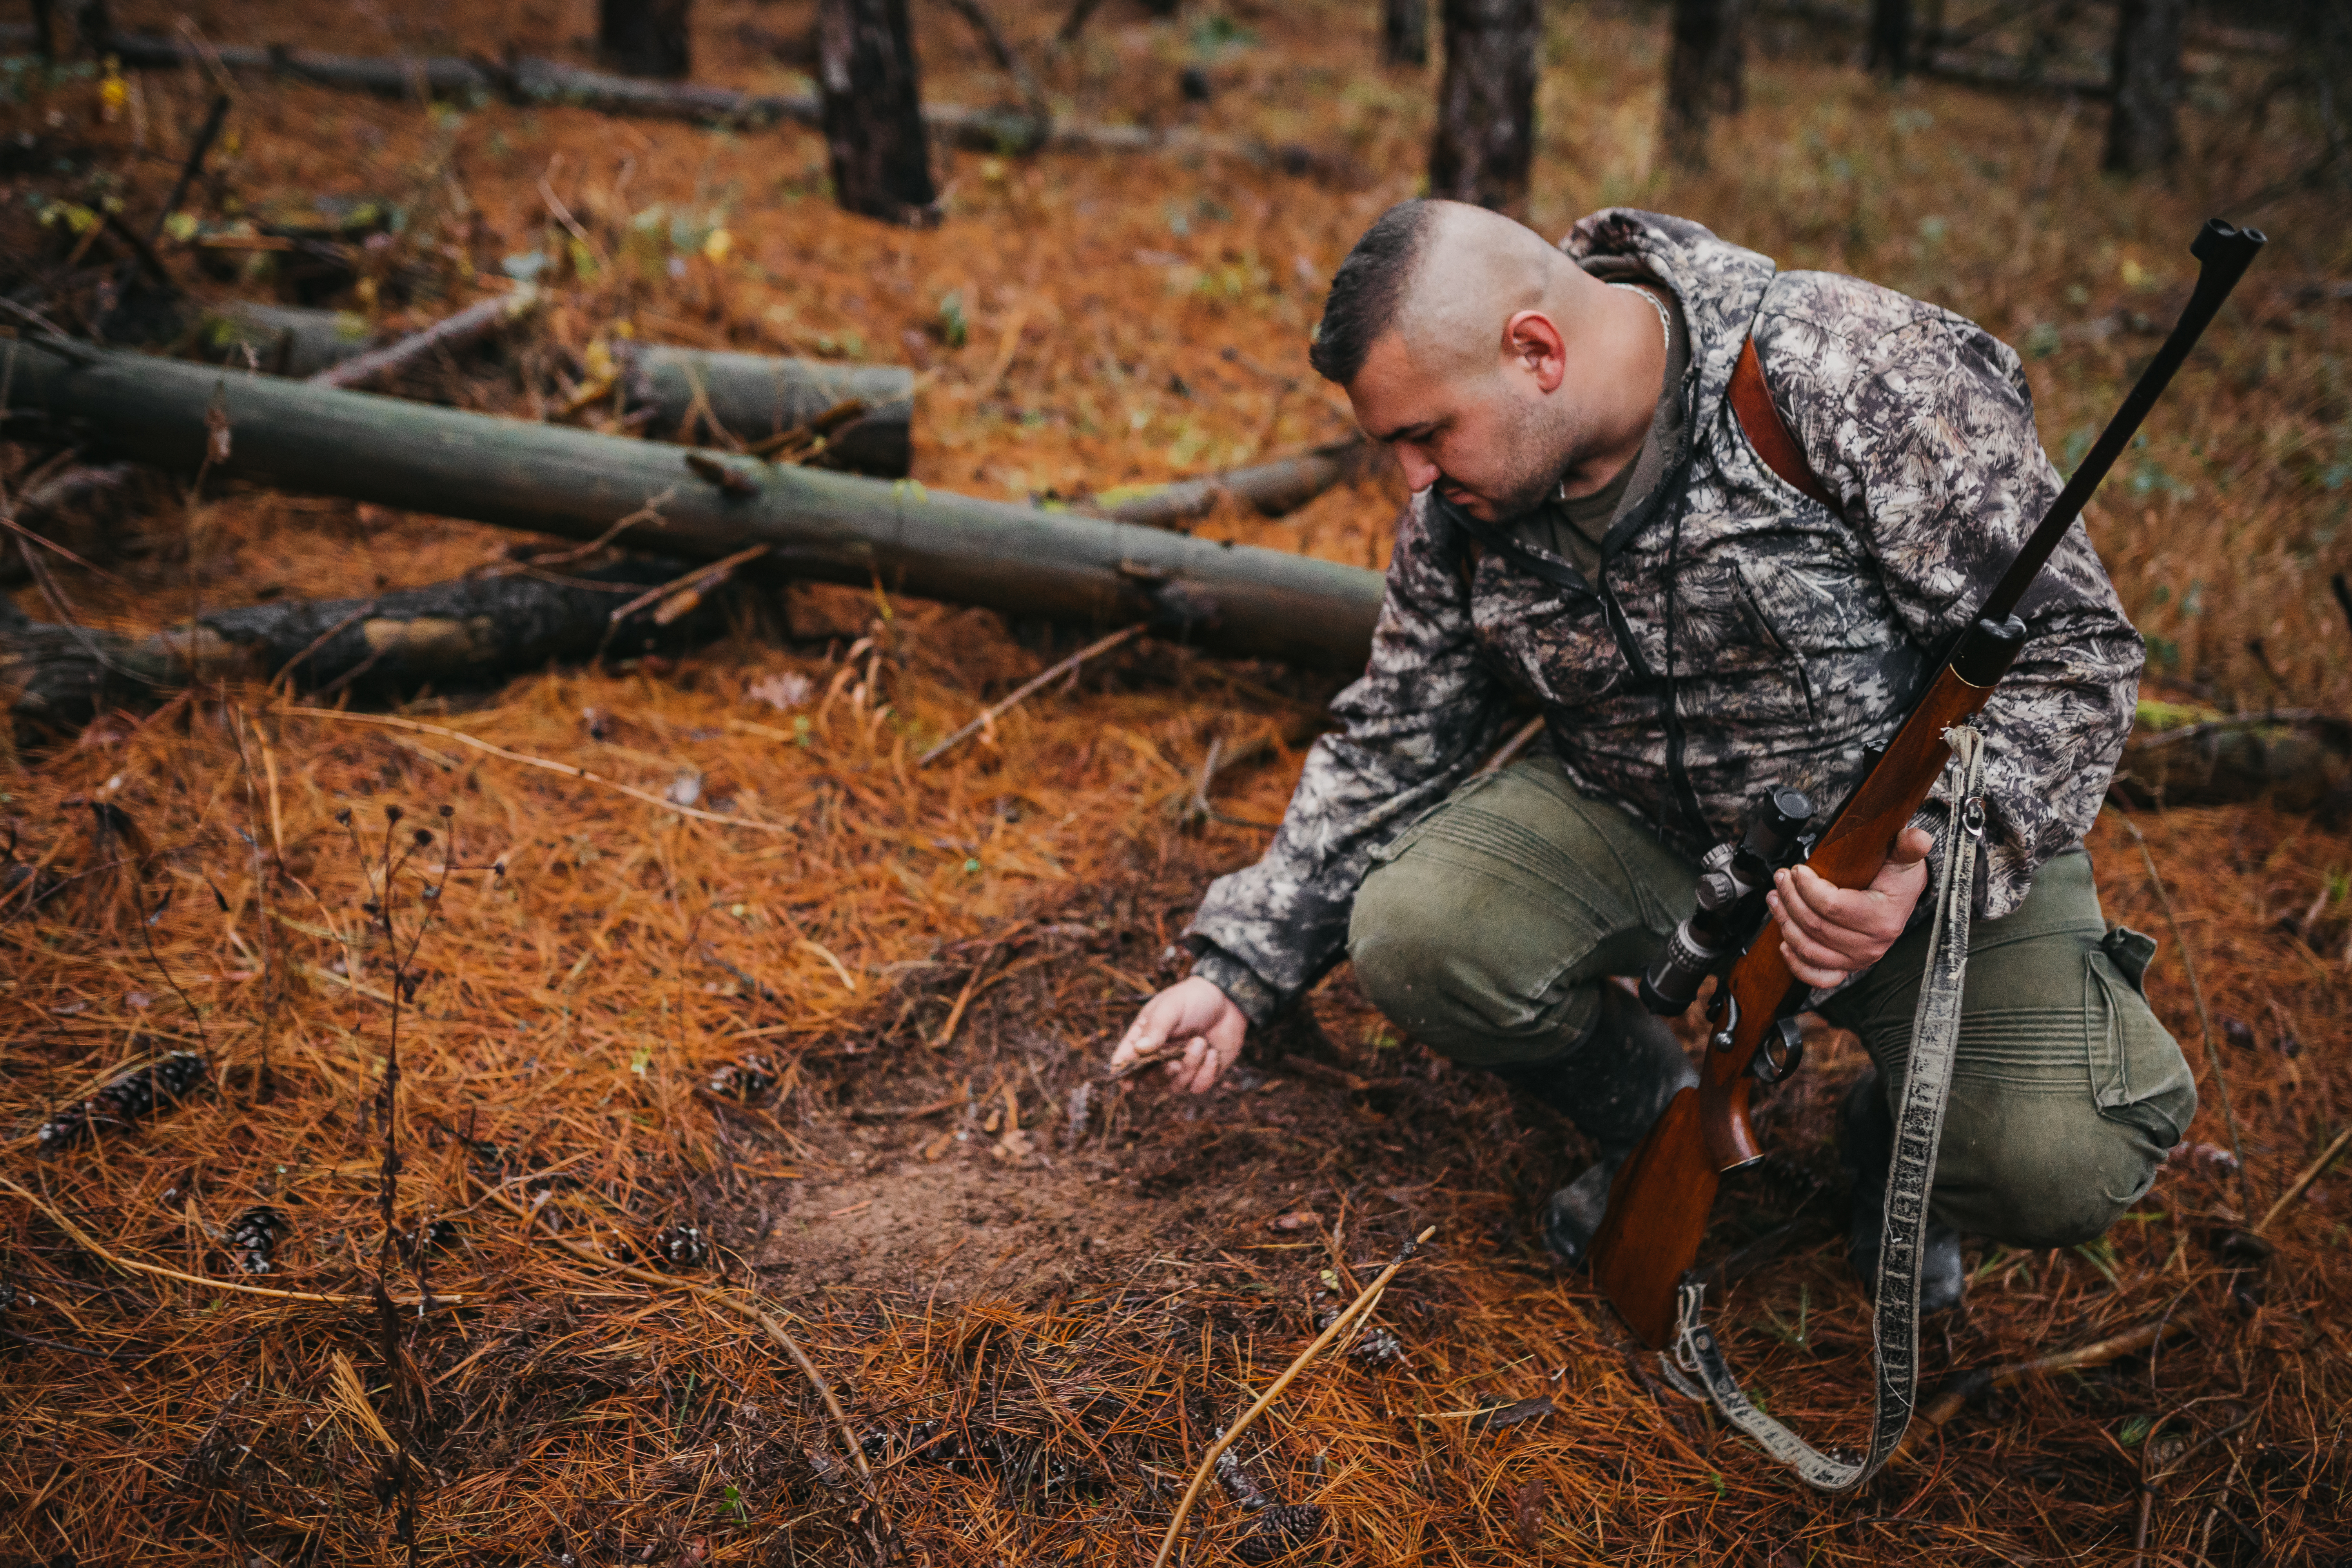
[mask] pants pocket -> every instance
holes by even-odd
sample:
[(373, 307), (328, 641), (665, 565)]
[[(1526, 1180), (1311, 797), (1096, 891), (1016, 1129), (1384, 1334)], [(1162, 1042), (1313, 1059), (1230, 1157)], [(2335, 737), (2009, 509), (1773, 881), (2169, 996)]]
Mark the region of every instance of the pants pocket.
[(2160, 1149), (2178, 1144), (2195, 1113), (2197, 1098), (2193, 1078), (2177, 1043), (2155, 1017), (2143, 994), (2142, 977), (2155, 947), (2150, 938), (2118, 926), (2085, 957), (2084, 1024), (2088, 1068), (2095, 1103), (2102, 1116), (2139, 1129)]

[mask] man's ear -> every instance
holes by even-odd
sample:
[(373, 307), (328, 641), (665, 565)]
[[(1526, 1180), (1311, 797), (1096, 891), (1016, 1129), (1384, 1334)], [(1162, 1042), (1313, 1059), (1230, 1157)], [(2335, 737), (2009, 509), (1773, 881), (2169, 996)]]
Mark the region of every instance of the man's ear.
[(1525, 310), (1515, 314), (1505, 323), (1504, 350), (1509, 361), (1533, 376), (1538, 392), (1548, 394), (1557, 389), (1565, 377), (1565, 343), (1559, 328), (1549, 316), (1538, 310)]

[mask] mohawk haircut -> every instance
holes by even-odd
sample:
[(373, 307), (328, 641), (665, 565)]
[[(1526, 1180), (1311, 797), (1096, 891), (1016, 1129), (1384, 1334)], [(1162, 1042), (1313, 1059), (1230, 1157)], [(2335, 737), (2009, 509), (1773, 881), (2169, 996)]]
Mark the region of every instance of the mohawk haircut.
[(1429, 202), (1413, 198), (1389, 208), (1355, 244), (1334, 276), (1317, 334), (1307, 354), (1311, 367), (1320, 375), (1344, 388), (1358, 375), (1372, 344), (1394, 324), (1433, 216)]

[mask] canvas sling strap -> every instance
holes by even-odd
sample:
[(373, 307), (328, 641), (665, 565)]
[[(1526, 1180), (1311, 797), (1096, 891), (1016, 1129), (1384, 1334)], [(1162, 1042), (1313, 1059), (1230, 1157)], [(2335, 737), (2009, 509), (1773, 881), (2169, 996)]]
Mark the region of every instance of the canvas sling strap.
[(1977, 873), (1984, 830), (1982, 739), (1974, 729), (1956, 726), (1945, 733), (1953, 752), (1957, 830), (1949, 833), (1935, 897), (1929, 952), (1914, 1022), (1909, 1060), (1883, 1208), (1885, 1227), (1874, 1285), (1874, 1355), (1876, 1375), (1874, 1425), (1867, 1452), (1856, 1462), (1822, 1454), (1748, 1401), (1702, 1318), (1704, 1286), (1685, 1283), (1680, 1291), (1677, 1343), (1661, 1357), (1666, 1377), (1689, 1398), (1711, 1400), (1722, 1415), (1816, 1489), (1835, 1493), (1860, 1487), (1896, 1449), (1913, 1415), (1916, 1389), (1918, 1297), (1930, 1197), (1958, 1036)]

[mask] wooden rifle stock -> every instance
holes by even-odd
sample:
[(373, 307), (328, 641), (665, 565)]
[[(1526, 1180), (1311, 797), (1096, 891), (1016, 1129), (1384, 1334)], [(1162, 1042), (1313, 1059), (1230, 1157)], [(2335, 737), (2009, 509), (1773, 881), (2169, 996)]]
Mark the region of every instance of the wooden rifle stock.
[[(1675, 1335), (1677, 1287), (1696, 1258), (1722, 1173), (1762, 1158), (1748, 1115), (1753, 1059), (1802, 991), (1781, 952), (1779, 923), (1769, 919), (1718, 986), (1709, 1016), (1715, 1024), (1696, 1085), (1679, 1093), (1616, 1177), (1606, 1215), (1591, 1249), (1596, 1282), (1636, 1335), (1654, 1349), (1666, 1346)], [(2196, 289), (2179, 323), (1984, 605), (1983, 610), (1808, 857), (1806, 865), (1836, 888), (1867, 887), (1888, 859), (1895, 839), (1925, 803), (1950, 760), (1944, 732), (1977, 714), (2023, 643), (2026, 628), (2012, 614), (2023, 595), (2264, 242), (2262, 233), (2211, 220), (2190, 248), (2202, 264)]]

